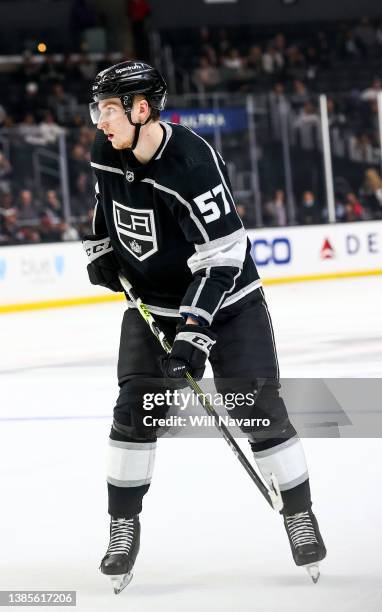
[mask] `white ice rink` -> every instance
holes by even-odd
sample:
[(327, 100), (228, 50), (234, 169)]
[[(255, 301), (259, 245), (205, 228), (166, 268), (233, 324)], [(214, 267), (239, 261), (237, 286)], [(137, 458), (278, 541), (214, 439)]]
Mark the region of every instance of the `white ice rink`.
[[(143, 505), (141, 550), (136, 563), (133, 582), (118, 597), (113, 594), (110, 581), (99, 573), (98, 566), (109, 542), (105, 469), (106, 450), (112, 410), (117, 393), (115, 374), (119, 329), (124, 303), (0, 316), (0, 398), (1, 547), (0, 590), (76, 590), (78, 611), (174, 612), (252, 611), (265, 612), (377, 612), (382, 610), (382, 546), (381, 439), (307, 439), (304, 443), (310, 469), (314, 505), (328, 549), (319, 584), (313, 585), (305, 572), (294, 566), (280, 516), (269, 509), (223, 440), (165, 439), (159, 442), (153, 483)], [(266, 292), (274, 323), (282, 376), (331, 377), (380, 377), (382, 361), (382, 277), (267, 287)]]

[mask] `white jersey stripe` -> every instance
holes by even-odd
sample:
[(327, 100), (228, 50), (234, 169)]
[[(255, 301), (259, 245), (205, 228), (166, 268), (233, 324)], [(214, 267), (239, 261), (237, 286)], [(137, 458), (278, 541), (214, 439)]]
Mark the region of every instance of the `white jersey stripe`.
[(103, 170), (114, 173), (124, 175), (124, 173), (122, 169), (108, 166), (100, 164), (94, 163), (96, 162), (91, 162), (91, 166), (98, 169)]
[(149, 183), (155, 188), (165, 192), (176, 197), (179, 202), (186, 206), (190, 214), (190, 216), (200, 232), (205, 242), (209, 242), (210, 240), (208, 235), (202, 224), (195, 215), (189, 202), (188, 202), (177, 192), (165, 186), (158, 184), (155, 180), (148, 178), (144, 178), (141, 182)]

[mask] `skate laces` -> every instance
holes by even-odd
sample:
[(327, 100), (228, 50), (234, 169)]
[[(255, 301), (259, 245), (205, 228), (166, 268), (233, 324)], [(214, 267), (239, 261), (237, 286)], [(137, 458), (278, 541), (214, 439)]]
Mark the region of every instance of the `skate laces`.
[(318, 544), (314, 526), (310, 515), (308, 511), (292, 515), (286, 516), (286, 521), (288, 532), (292, 541), (292, 543), (295, 548), (309, 544)]
[(125, 553), (128, 554), (134, 535), (134, 519), (119, 518), (115, 519), (111, 518), (111, 531), (109, 547), (106, 554), (121, 554)]

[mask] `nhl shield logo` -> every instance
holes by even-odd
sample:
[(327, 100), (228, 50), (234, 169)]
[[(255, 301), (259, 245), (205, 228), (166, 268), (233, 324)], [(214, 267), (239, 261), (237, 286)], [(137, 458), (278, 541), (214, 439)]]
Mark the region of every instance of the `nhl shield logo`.
[(135, 177), (134, 178), (134, 174), (131, 170), (127, 170), (125, 174), (125, 179), (126, 177), (127, 182), (133, 182)]
[(114, 221), (119, 240), (125, 249), (139, 261), (143, 261), (158, 251), (154, 214), (153, 210), (145, 209), (134, 209), (113, 200), (113, 209)]

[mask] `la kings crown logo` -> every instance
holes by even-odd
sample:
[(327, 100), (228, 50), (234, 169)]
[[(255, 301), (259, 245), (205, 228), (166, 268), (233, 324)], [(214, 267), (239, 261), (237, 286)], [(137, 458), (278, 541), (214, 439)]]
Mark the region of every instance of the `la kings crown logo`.
[(134, 209), (123, 204), (113, 201), (113, 213), (115, 226), (119, 240), (125, 249), (139, 261), (143, 261), (158, 251), (154, 214), (153, 210), (143, 209)]

